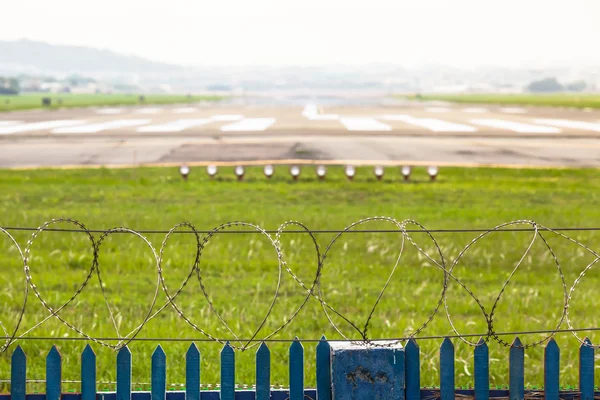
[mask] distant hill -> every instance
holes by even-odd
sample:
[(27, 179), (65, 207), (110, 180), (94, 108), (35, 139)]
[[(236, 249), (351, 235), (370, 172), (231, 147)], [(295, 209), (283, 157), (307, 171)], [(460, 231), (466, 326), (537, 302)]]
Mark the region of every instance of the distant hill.
[(169, 74), (183, 72), (185, 68), (177, 65), (155, 62), (135, 56), (120, 54), (113, 51), (86, 47), (47, 44), (49, 43), (22, 39), (14, 41), (0, 41), (0, 73), (11, 74), (69, 74), (73, 73), (97, 75), (104, 75), (136, 73), (147, 74)]

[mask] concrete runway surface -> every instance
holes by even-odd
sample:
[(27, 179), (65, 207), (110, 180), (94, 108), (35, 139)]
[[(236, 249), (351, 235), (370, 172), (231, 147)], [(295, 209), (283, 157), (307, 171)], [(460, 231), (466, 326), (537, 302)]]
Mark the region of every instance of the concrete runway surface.
[(317, 160), (347, 160), (450, 165), (484, 165), (497, 164), (543, 166), (600, 166), (600, 111), (533, 107), (474, 106), (396, 101), (382, 101), (360, 104), (313, 102), (304, 100), (294, 104), (238, 104), (192, 105), (72, 109), (53, 111), (41, 110), (0, 114), (0, 167), (18, 168), (60, 166), (166, 164), (188, 162), (306, 159)]

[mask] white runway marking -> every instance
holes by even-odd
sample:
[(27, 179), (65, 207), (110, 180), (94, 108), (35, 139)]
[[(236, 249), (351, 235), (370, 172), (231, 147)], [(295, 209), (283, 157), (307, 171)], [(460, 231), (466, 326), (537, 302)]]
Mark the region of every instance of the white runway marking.
[(184, 108), (177, 108), (173, 109), (173, 113), (179, 114), (186, 113), (193, 113), (199, 110), (196, 108), (190, 107), (186, 107)]
[(506, 113), (517, 114), (523, 114), (527, 113), (527, 110), (523, 108), (513, 107), (507, 107), (503, 108), (500, 108), (500, 112)]
[(474, 119), (469, 121), (472, 123), (478, 125), (501, 129), (505, 129), (516, 132), (521, 133), (559, 133), (562, 131), (560, 129), (552, 127), (529, 124), (511, 121), (502, 120), (496, 119)]
[(152, 121), (151, 120), (145, 119), (128, 119), (126, 120), (118, 120), (101, 123), (76, 126), (54, 129), (51, 133), (62, 134), (66, 134), (73, 133), (71, 134), (86, 133), (97, 133), (105, 130), (122, 128), (133, 127), (148, 124)]
[(243, 115), (233, 114), (228, 114), (224, 115), (216, 115), (209, 118), (213, 121), (238, 121), (244, 118), (244, 116)]
[(120, 114), (124, 111), (122, 109), (114, 108), (105, 108), (96, 110), (97, 115), (98, 114), (107, 115), (113, 115)]
[(76, 120), (56, 120), (52, 121), (35, 122), (17, 125), (16, 126), (0, 127), (0, 134), (10, 134), (27, 132), (45, 130), (61, 127), (75, 126), (83, 124), (86, 121)]
[(16, 125), (21, 123), (21, 121), (0, 121), (0, 127), (4, 127), (9, 126)]
[(415, 118), (409, 115), (384, 115), (380, 119), (391, 121), (399, 121), (424, 128), (434, 132), (477, 132), (476, 128), (471, 126), (430, 118)]
[(600, 132), (600, 123), (589, 122), (568, 120), (560, 119), (534, 119), (533, 122), (538, 124), (549, 125), (564, 128), (568, 128), (586, 130), (591, 131)]
[(346, 128), (349, 131), (390, 131), (393, 129), (388, 125), (380, 122), (373, 118), (357, 117), (352, 117), (350, 118), (341, 118), (340, 121)]
[(234, 123), (226, 125), (221, 127), (221, 131), (227, 131), (225, 132), (234, 131), (263, 131), (270, 127), (276, 120), (273, 118), (247, 118)]
[(160, 112), (163, 110), (160, 108), (143, 108), (135, 111), (136, 113), (141, 114), (155, 114)]
[(324, 121), (331, 120), (339, 120), (340, 116), (336, 114), (320, 114), (316, 105), (312, 105), (308, 104), (304, 109), (302, 113), (303, 116), (310, 120)]
[(137, 132), (179, 132), (189, 128), (204, 125), (208, 123), (213, 122), (209, 119), (184, 119), (180, 120), (174, 121), (167, 123), (155, 125), (150, 125), (144, 126), (137, 128)]
[(470, 108), (466, 108), (462, 109), (463, 112), (470, 113), (485, 113), (489, 111), (485, 108), (471, 107)]
[(426, 112), (439, 113), (445, 113), (450, 111), (450, 109), (445, 107), (428, 107), (424, 109)]

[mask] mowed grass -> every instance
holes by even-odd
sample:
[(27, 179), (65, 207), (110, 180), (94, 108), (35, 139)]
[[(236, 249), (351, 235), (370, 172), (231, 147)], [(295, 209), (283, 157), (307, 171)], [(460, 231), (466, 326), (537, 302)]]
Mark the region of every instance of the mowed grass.
[[(189, 103), (204, 101), (218, 101), (224, 98), (219, 96), (179, 95), (153, 95), (131, 94), (71, 94), (67, 93), (55, 94), (47, 94), (0, 95), (0, 112), (7, 111), (14, 111), (43, 108), (48, 109), (100, 106), (154, 105)], [(41, 103), (43, 98), (51, 98), (51, 106), (45, 106)], [(140, 101), (140, 96), (144, 96), (143, 101)]]
[[(37, 226), (53, 218), (67, 217), (79, 220), (92, 230), (119, 227), (167, 230), (185, 220), (204, 231), (229, 221), (247, 221), (272, 231), (289, 219), (302, 222), (312, 229), (341, 229), (367, 216), (389, 216), (400, 220), (411, 218), (431, 229), (490, 228), (510, 220), (529, 219), (550, 227), (592, 227), (600, 225), (600, 183), (598, 169), (523, 170), (442, 168), (437, 182), (430, 183), (423, 168), (414, 170), (412, 182), (404, 183), (397, 169), (388, 169), (382, 182), (373, 179), (370, 168), (359, 168), (354, 182), (347, 181), (340, 168), (331, 168), (325, 182), (316, 180), (313, 169), (304, 168), (299, 182), (293, 182), (283, 166), (270, 181), (263, 178), (260, 168), (249, 168), (245, 180), (237, 183), (231, 169), (220, 170), (217, 179), (209, 180), (203, 168), (194, 168), (185, 183), (174, 168), (0, 171), (0, 226)], [(156, 257), (142, 239), (130, 234), (114, 234), (102, 242), (99, 255), (101, 278), (115, 323), (111, 319), (96, 275), (59, 316), (93, 337), (125, 336), (142, 322), (157, 294), (154, 312), (167, 301), (161, 287), (157, 290)], [(260, 324), (273, 299), (278, 279), (277, 257), (268, 237), (258, 234), (216, 234), (205, 247), (200, 266), (204, 287), (216, 310), (239, 338), (250, 338)], [(361, 328), (398, 258), (403, 236), (397, 233), (347, 233), (332, 246), (321, 272), (322, 299)], [(562, 282), (552, 255), (538, 238), (502, 296), (494, 312), (494, 327), (498, 332), (553, 329), (562, 316), (564, 301)], [(438, 303), (443, 284), (443, 272), (406, 240), (403, 256), (368, 326), (370, 338), (394, 338), (411, 334), (426, 321)], [(92, 253), (89, 239), (83, 233), (43, 232), (32, 243), (29, 258), (32, 280), (42, 297), (55, 309), (73, 296), (91, 269)], [(504, 232), (490, 235), (470, 249), (453, 272), (478, 298), (489, 313), (503, 283), (532, 241), (532, 232)], [(146, 324), (137, 337), (160, 339), (132, 342), (134, 388), (148, 389), (152, 350), (160, 343), (167, 354), (169, 384), (184, 383), (186, 342), (169, 342), (166, 338), (205, 338), (168, 307)], [(64, 380), (79, 380), (80, 354), (86, 342), (57, 339), (80, 337), (53, 317), (27, 335), (56, 340), (19, 340), (28, 357), (28, 379), (44, 379), (46, 353), (56, 343), (62, 355)], [(8, 331), (13, 331), (22, 306), (25, 281), (21, 258), (8, 238), (0, 235), (0, 288), (0, 319)], [(192, 269), (197, 249), (194, 234), (175, 234), (168, 240), (162, 265), (166, 287), (173, 296)], [(210, 309), (195, 275), (176, 297), (177, 305), (193, 323), (215, 337), (233, 337)], [(324, 334), (330, 339), (342, 338), (329, 322), (318, 300), (311, 298), (299, 314), (273, 339), (317, 339)], [(448, 310), (458, 331), (467, 334), (485, 333), (488, 326), (476, 302), (452, 279), (448, 285)], [(307, 234), (282, 234), (281, 249), (288, 266), (310, 287), (318, 265), (314, 247)], [(598, 272), (592, 268), (574, 293), (569, 311), (575, 327), (599, 326)], [(307, 292), (284, 271), (277, 301), (258, 338), (262, 338), (286, 322), (304, 300)], [(594, 257), (568, 241), (546, 232), (544, 236), (560, 261), (567, 288)], [(555, 336), (561, 350), (561, 385), (577, 385), (578, 343), (570, 333)], [(423, 386), (439, 385), (439, 339), (420, 339)], [(478, 233), (433, 233), (448, 266)], [(202, 383), (218, 384), (220, 343), (197, 341), (202, 354)], [(491, 385), (508, 385), (508, 348), (490, 341)], [(457, 384), (463, 386), (473, 385), (473, 348), (455, 339)], [(288, 343), (269, 343), (272, 360), (272, 384), (288, 385)], [(543, 347), (526, 349), (526, 385), (543, 385)], [(255, 348), (236, 352), (236, 378), (241, 385), (255, 382)], [(115, 382), (115, 351), (91, 342), (98, 358), (98, 381)], [(50, 315), (30, 290), (20, 334)], [(419, 336), (448, 335), (454, 333), (442, 308)], [(307, 386), (315, 385), (315, 342), (304, 342)], [(441, 260), (432, 241), (424, 234), (415, 233), (410, 236), (435, 261)], [(569, 235), (595, 249), (600, 234), (583, 230)], [(12, 345), (0, 358), (0, 379), (9, 379)], [(331, 318), (345, 336), (357, 339), (361, 336), (339, 317)], [(322, 252), (335, 235), (321, 232), (315, 235)], [(165, 234), (145, 234), (158, 254)], [(24, 250), (31, 232), (11, 231)], [(396, 229), (392, 223), (375, 222), (360, 228)], [(522, 342), (534, 342), (544, 335), (521, 335)], [(99, 390), (115, 389), (112, 383), (101, 383)], [(79, 384), (65, 384), (64, 390), (79, 390)], [(591, 341), (600, 343), (600, 334), (590, 332)], [(29, 390), (45, 390), (42, 384), (31, 384)], [(54, 227), (75, 227), (64, 223)]]
[(600, 108), (600, 94), (564, 94), (561, 93), (557, 94), (427, 94), (419, 96), (407, 96), (411, 99), (425, 101), (431, 101), (435, 100), (459, 103), (476, 104), (522, 105), (525, 106), (542, 106), (563, 107), (586, 108)]

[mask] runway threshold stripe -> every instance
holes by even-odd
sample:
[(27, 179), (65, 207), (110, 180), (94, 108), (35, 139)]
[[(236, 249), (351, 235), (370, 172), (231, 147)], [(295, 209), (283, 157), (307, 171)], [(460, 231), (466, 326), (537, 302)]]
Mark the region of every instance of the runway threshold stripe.
[(534, 119), (533, 122), (537, 124), (547, 125), (554, 126), (562, 128), (567, 128), (585, 130), (589, 131), (600, 132), (600, 123), (589, 122), (559, 119)]
[(494, 119), (473, 119), (469, 121), (474, 124), (493, 128), (504, 129), (519, 133), (559, 133), (562, 131), (560, 129), (553, 127), (544, 126), (517, 122), (504, 120)]
[(198, 126), (201, 126), (211, 122), (213, 122), (209, 119), (184, 119), (162, 124), (144, 126), (137, 128), (137, 132), (151, 132), (155, 133), (166, 132), (180, 132), (186, 129)]
[(247, 118), (231, 124), (226, 125), (221, 127), (221, 131), (229, 132), (236, 131), (263, 131), (269, 128), (275, 122), (275, 118)]
[(96, 133), (107, 130), (113, 129), (133, 127), (143, 125), (149, 124), (152, 120), (144, 119), (128, 119), (124, 120), (118, 120), (101, 123), (76, 126), (60, 128), (52, 130), (52, 133), (59, 134), (67, 134), (90, 133)]
[(429, 130), (433, 132), (476, 132), (477, 128), (467, 125), (450, 122), (438, 119), (428, 118), (416, 118), (409, 115), (385, 115), (380, 118), (389, 121), (400, 121), (415, 126), (421, 127)]
[(120, 114), (124, 111), (122, 109), (114, 108), (103, 108), (105, 109), (100, 109), (96, 110), (97, 115), (98, 114), (105, 115), (113, 115)]
[(0, 127), (12, 126), (23, 123), (21, 121), (0, 121)]
[(143, 108), (135, 111), (135, 113), (142, 114), (154, 114), (158, 113), (162, 111), (162, 108)]
[(209, 118), (213, 121), (221, 122), (228, 121), (238, 121), (244, 118), (244, 116), (243, 115), (235, 114), (226, 114), (222, 115), (215, 115)]
[(463, 112), (470, 113), (485, 113), (489, 111), (485, 108), (471, 107), (467, 108), (462, 109)]
[(303, 116), (310, 120), (323, 121), (330, 121), (339, 120), (340, 116), (336, 114), (320, 114), (316, 105), (307, 105), (304, 109), (302, 113)]
[(445, 107), (426, 107), (425, 110), (426, 112), (439, 113), (443, 113), (450, 112), (450, 109)]
[(504, 113), (518, 114), (522, 114), (527, 113), (527, 110), (523, 108), (515, 107), (507, 107), (503, 108), (500, 108), (500, 111)]
[(183, 108), (177, 108), (173, 109), (173, 112), (178, 114), (187, 113), (193, 113), (199, 110), (197, 108), (189, 107), (185, 107)]
[(390, 131), (393, 129), (388, 125), (380, 122), (373, 118), (357, 117), (352, 117), (350, 118), (341, 118), (340, 121), (346, 128), (349, 131)]
[(12, 134), (21, 133), (51, 129), (61, 127), (67, 127), (81, 125), (86, 121), (78, 120), (54, 120), (52, 121), (48, 121), (28, 123), (5, 127), (0, 127), (0, 134)]

